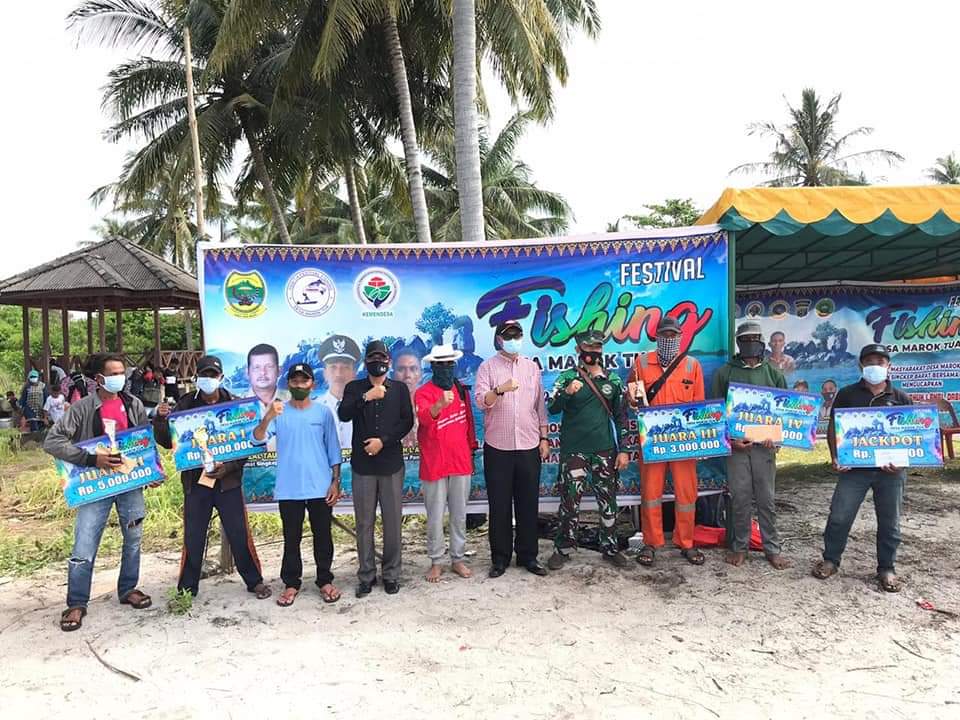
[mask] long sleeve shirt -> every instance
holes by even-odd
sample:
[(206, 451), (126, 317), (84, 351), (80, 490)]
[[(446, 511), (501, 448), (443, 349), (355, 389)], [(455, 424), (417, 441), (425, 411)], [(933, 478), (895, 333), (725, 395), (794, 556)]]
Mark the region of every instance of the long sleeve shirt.
[[(103, 419), (101, 413), (103, 403), (98, 392), (95, 392), (72, 404), (63, 416), (48, 432), (44, 442), (44, 450), (52, 456), (79, 466), (92, 467), (96, 465), (96, 456), (75, 445), (78, 442), (104, 435)], [(119, 397), (121, 401), (121, 411), (127, 416), (127, 426), (131, 428), (147, 424), (148, 420), (145, 408), (139, 399), (121, 393)]]
[[(593, 454), (614, 449), (628, 453), (627, 401), (624, 385), (617, 374), (591, 376), (592, 381), (607, 402), (613, 414), (612, 418), (575, 368), (563, 372), (559, 375), (551, 392), (548, 407), (551, 414), (562, 413), (560, 444), (560, 454)], [(567, 394), (566, 388), (574, 380), (581, 380), (582, 386), (574, 395)]]
[[(354, 473), (362, 475), (391, 475), (403, 467), (402, 439), (412, 429), (414, 422), (413, 410), (407, 386), (402, 383), (385, 379), (386, 394), (383, 399), (366, 402), (363, 395), (374, 386), (368, 377), (352, 381), (346, 385), (338, 410), (339, 421), (352, 423), (352, 443), (351, 466)], [(365, 451), (364, 440), (378, 437), (384, 445), (379, 453), (371, 457)]]
[[(539, 445), (541, 428), (548, 424), (541, 373), (538, 365), (528, 358), (518, 356), (512, 359), (499, 352), (483, 362), (478, 368), (475, 387), (475, 402), (484, 414), (484, 443), (502, 451), (526, 450), (535, 449)], [(510, 380), (515, 379), (520, 387), (495, 398), (493, 405), (487, 405), (485, 398), (488, 392)]]

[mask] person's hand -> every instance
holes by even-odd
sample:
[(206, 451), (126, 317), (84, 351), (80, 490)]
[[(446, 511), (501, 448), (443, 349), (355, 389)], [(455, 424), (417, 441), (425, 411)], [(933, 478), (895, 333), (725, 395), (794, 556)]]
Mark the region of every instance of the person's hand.
[(365, 452), (370, 456), (376, 456), (383, 448), (383, 443), (381, 439), (376, 437), (374, 438), (369, 438), (363, 441)]
[(156, 416), (160, 418), (167, 418), (170, 414), (171, 411), (170, 406), (166, 400), (159, 404), (156, 409)]
[(454, 394), (452, 390), (444, 390), (442, 396), (438, 402), (441, 409), (445, 408), (454, 402)]
[(218, 479), (222, 479), (226, 471), (224, 463), (215, 462), (214, 469), (209, 472), (204, 471), (207, 477), (215, 480)]
[(901, 469), (892, 464), (888, 463), (888, 464), (879, 468), (884, 472), (890, 474), (897, 474)]
[(840, 465), (837, 459), (832, 459), (832, 468), (838, 472), (846, 472), (850, 470), (850, 468), (845, 466)]
[(519, 388), (519, 384), (517, 380), (512, 378), (498, 386), (497, 390), (502, 394), (515, 391)]
[(272, 419), (283, 414), (284, 408), (284, 403), (279, 400), (274, 400), (271, 405), (267, 413), (268, 418)]
[(767, 439), (762, 442), (762, 446), (768, 449), (771, 449), (775, 447), (773, 440), (769, 439)]
[(364, 393), (364, 397), (365, 401), (370, 402), (378, 400), (382, 400), (385, 396), (387, 389), (384, 383), (372, 386), (372, 388)]
[(734, 449), (739, 450), (744, 450), (748, 448), (753, 444), (751, 441), (744, 439), (731, 439), (731, 444)]
[(105, 470), (118, 470), (123, 464), (122, 458), (118, 455), (112, 455), (104, 453), (96, 453), (96, 467)]
[(339, 480), (334, 480), (331, 484), (326, 496), (325, 500), (328, 506), (332, 507), (336, 505), (343, 495), (340, 489), (340, 484)]
[(639, 396), (639, 382), (627, 382), (627, 398), (630, 405), (634, 407), (638, 406)]
[(628, 467), (629, 463), (629, 454), (625, 452), (619, 452), (616, 457), (615, 466), (617, 471), (623, 471)]
[(582, 388), (583, 384), (580, 380), (574, 379), (567, 385), (565, 389), (565, 393), (572, 396), (576, 393)]
[(148, 484), (147, 487), (151, 489), (155, 489), (160, 487), (161, 485), (162, 487), (163, 481), (161, 480), (159, 481), (153, 482)]
[(549, 457), (550, 451), (550, 444), (548, 440), (544, 439), (539, 441), (539, 447), (540, 457), (542, 461), (546, 461)]

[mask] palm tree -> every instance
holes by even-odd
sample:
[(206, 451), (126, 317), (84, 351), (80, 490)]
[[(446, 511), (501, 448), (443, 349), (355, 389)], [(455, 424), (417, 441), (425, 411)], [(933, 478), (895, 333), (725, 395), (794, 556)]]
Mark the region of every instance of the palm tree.
[(483, 196), (479, 147), (479, 127), (477, 105), (477, 80), (476, 13), (475, 0), (453, 0), (453, 17), (452, 38), (453, 48), (452, 81), (455, 133), (455, 163), (456, 185), (458, 190), (460, 233), (462, 239), (468, 242), (481, 241), (485, 238)]
[(289, 242), (283, 214), (261, 145), (267, 128), (267, 108), (272, 100), (271, 67), (288, 50), (286, 38), (276, 32), (217, 74), (204, 74), (206, 61), (221, 30), (221, 10), (220, 3), (198, 0), (187, 3), (160, 3), (156, 10), (151, 3), (134, 0), (86, 0), (68, 16), (68, 24), (77, 27), (81, 36), (89, 34), (103, 45), (125, 45), (162, 51), (162, 59), (145, 56), (123, 63), (111, 71), (103, 102), (118, 120), (106, 133), (107, 138), (114, 141), (130, 136), (147, 138), (149, 143), (127, 162), (115, 190), (129, 199), (161, 186), (160, 177), (171, 167), (181, 164), (176, 159), (190, 152), (186, 113), (186, 75), (183, 63), (183, 26), (188, 23), (194, 42), (194, 78), (205, 77), (208, 86), (196, 88), (198, 125), (205, 170), (206, 195), (219, 195), (219, 177), (231, 168), (235, 144), (243, 137), (249, 149), (254, 173), (272, 210), (282, 242)]
[[(479, 150), (485, 232), (484, 239), (513, 239), (550, 236), (563, 233), (568, 227), (572, 214), (567, 202), (558, 194), (538, 188), (531, 178), (530, 168), (515, 156), (517, 143), (534, 117), (533, 113), (518, 113), (510, 120), (491, 144), (482, 128), (479, 133)], [(425, 168), (428, 198), (432, 209), (433, 236), (437, 241), (454, 242), (466, 239), (462, 233), (460, 200), (455, 177), (456, 157), (454, 136), (448, 132), (429, 153), (438, 165), (438, 169)]]
[(936, 163), (934, 166), (926, 170), (926, 177), (935, 183), (940, 184), (960, 184), (960, 161), (953, 152), (943, 157), (937, 158)]
[(800, 107), (795, 108), (787, 102), (790, 123), (782, 127), (770, 122), (751, 124), (748, 134), (774, 138), (776, 144), (769, 161), (747, 163), (735, 167), (730, 173), (749, 173), (758, 172), (773, 177), (762, 185), (779, 187), (804, 186), (867, 185), (863, 174), (852, 167), (859, 161), (881, 160), (891, 164), (904, 158), (893, 150), (877, 149), (848, 153), (847, 148), (854, 138), (867, 136), (874, 132), (872, 128), (862, 126), (843, 134), (836, 129), (836, 118), (839, 112), (840, 94), (833, 96), (824, 107), (813, 88), (803, 89)]

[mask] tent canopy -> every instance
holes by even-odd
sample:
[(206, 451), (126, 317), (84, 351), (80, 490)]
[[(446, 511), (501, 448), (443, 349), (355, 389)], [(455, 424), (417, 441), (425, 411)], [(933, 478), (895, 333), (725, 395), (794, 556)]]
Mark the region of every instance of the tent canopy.
[(725, 189), (719, 200), (698, 220), (698, 224), (717, 224), (735, 234), (736, 282), (739, 286), (836, 280), (885, 281), (944, 275), (960, 275), (960, 186), (937, 185), (909, 187), (825, 187)]

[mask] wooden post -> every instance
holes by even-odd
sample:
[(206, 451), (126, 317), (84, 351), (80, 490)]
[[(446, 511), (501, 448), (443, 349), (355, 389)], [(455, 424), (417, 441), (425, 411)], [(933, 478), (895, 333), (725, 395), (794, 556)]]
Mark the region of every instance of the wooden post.
[(154, 360), (155, 368), (159, 373), (161, 370), (161, 345), (160, 332), (159, 309), (155, 304), (153, 307), (154, 333)]
[(122, 310), (122, 301), (118, 300), (116, 311), (116, 351), (121, 354), (124, 352), (123, 342), (123, 333)]
[(204, 332), (202, 321), (202, 317), (198, 309), (199, 336), (200, 344), (200, 349), (206, 353)]
[(25, 305), (22, 308), (22, 332), (23, 336), (24, 368), (24, 380), (29, 373), (32, 367), (32, 362), (30, 348), (30, 318), (29, 307)]
[(63, 353), (63, 369), (69, 373), (72, 369), (72, 364), (69, 329), (69, 311), (65, 305), (61, 310), (62, 349)]
[(49, 307), (44, 301), (41, 306), (42, 332), (42, 368), (41, 372), (45, 383), (50, 384), (50, 347), (49, 324)]
[(103, 353), (106, 352), (105, 318), (105, 307), (104, 298), (101, 296), (99, 300), (98, 325), (99, 339), (99, 352)]
[(192, 330), (193, 331), (192, 314), (190, 309), (184, 309), (183, 312), (186, 341), (186, 351), (194, 351), (194, 346)]
[(87, 354), (88, 356), (93, 354), (93, 313), (91, 310), (87, 310), (86, 314), (87, 326)]
[(192, 58), (191, 39), (189, 27), (184, 27), (185, 68), (188, 120), (191, 139), (194, 164), (196, 213), (198, 236), (202, 239), (205, 235), (203, 197), (203, 176), (198, 135), (198, 129), (195, 109), (194, 88), (192, 69)]

